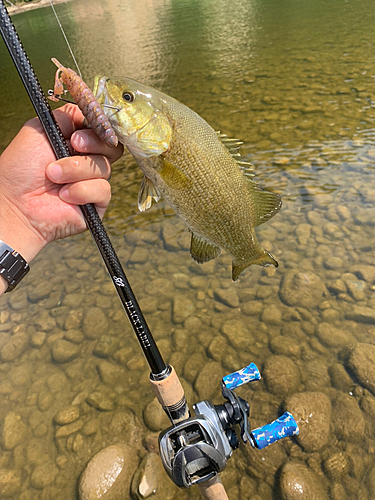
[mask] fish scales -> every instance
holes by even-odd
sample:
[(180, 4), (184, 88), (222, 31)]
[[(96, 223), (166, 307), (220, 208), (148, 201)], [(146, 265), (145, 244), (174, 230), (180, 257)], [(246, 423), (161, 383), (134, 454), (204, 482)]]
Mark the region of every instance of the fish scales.
[(278, 265), (272, 255), (261, 247), (256, 237), (255, 228), (276, 214), (282, 205), (278, 195), (261, 189), (257, 184), (249, 179), (229, 151), (231, 140), (225, 145), (213, 128), (196, 113), (178, 101), (156, 90), (127, 78), (119, 79), (98, 75), (94, 89), (99, 103), (117, 107), (118, 111), (114, 112), (109, 108), (104, 109), (120, 141), (127, 146), (144, 174), (138, 204), (141, 211), (151, 207), (151, 201), (163, 197), (187, 225), (192, 234), (190, 255), (198, 263), (206, 262), (218, 256), (222, 248), (232, 256), (232, 277), (235, 281), (241, 272), (252, 264), (265, 265), (269, 264)]

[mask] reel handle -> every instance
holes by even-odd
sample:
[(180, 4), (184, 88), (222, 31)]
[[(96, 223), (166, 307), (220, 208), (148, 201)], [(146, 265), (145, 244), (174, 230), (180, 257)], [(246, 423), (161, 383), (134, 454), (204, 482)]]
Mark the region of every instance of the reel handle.
[(251, 363), (240, 370), (239, 370), (223, 377), (223, 383), (228, 389), (233, 390), (240, 386), (256, 380), (260, 380), (261, 376), (258, 367), (253, 363)]
[(218, 474), (207, 481), (197, 484), (203, 497), (207, 500), (229, 500), (224, 487), (222, 483)]
[(272, 422), (251, 431), (250, 436), (250, 443), (255, 448), (262, 449), (275, 442), (283, 438), (293, 436), (299, 434), (299, 428), (294, 418), (291, 413), (287, 412)]

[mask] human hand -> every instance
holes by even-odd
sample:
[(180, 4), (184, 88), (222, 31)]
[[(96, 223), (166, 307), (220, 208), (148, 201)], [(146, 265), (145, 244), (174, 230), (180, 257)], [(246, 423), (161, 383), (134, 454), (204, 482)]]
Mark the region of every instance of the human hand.
[(84, 118), (78, 107), (68, 104), (53, 112), (73, 154), (73, 148), (79, 155), (57, 160), (40, 123), (36, 117), (25, 124), (19, 133), (0, 157), (0, 239), (20, 253), (29, 263), (48, 242), (82, 232), (86, 229), (85, 221), (78, 205), (94, 203), (99, 214), (102, 218), (111, 198), (109, 180), (112, 163), (121, 157), (123, 150), (122, 144), (115, 148), (109, 148), (97, 136), (93, 130), (87, 129), (82, 130)]

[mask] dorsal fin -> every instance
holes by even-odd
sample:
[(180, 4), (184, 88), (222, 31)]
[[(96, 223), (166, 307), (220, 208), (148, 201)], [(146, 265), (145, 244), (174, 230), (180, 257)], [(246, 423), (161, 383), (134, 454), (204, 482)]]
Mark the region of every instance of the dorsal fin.
[(227, 134), (223, 134), (219, 131), (217, 131), (218, 138), (227, 149), (233, 158), (239, 166), (247, 178), (251, 178), (255, 176), (252, 164), (248, 161), (244, 160), (239, 151), (239, 147), (244, 143), (238, 139), (232, 138), (228, 138)]
[(280, 195), (265, 190), (261, 188), (258, 184), (253, 181), (249, 180), (249, 186), (250, 190), (255, 202), (255, 206), (257, 211), (257, 220), (255, 224), (257, 227), (270, 219), (279, 212), (281, 208), (282, 202)]

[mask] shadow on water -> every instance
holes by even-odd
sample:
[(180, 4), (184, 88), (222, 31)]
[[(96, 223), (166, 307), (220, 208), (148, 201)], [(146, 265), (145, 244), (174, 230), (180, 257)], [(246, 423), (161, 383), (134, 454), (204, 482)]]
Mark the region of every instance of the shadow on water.
[[(256, 229), (261, 244), (279, 260), (279, 269), (250, 267), (236, 284), (230, 280), (231, 259), (225, 254), (200, 267), (189, 256), (190, 237), (185, 227), (163, 200), (141, 215), (137, 210), (137, 195), (143, 175), (127, 154), (114, 167), (111, 183), (113, 198), (104, 221), (162, 353), (180, 374), (190, 404), (205, 397), (220, 403), (220, 377), (253, 361), (261, 368), (263, 380), (237, 392), (251, 403), (251, 423), (254, 428), (276, 418), (286, 408), (294, 413), (301, 427), (300, 438), (284, 441), (261, 452), (241, 446), (222, 475), (231, 500), (294, 498), (288, 487), (294, 481), (310, 491), (312, 499), (369, 500), (375, 496), (374, 437), (375, 395), (375, 267), (374, 263), (375, 217), (375, 188), (372, 183), (375, 158), (374, 91), (375, 68), (373, 30), (375, 13), (371, 0), (318, 2), (264, 0), (143, 1), (135, 2), (77, 0), (55, 6), (88, 84), (96, 73), (123, 74), (160, 88), (198, 112), (216, 129), (243, 140), (242, 154), (254, 165), (257, 182), (283, 196), (283, 208), (278, 216)], [(77, 479), (89, 459), (104, 446), (121, 442), (133, 447), (129, 460), (135, 469), (146, 454), (155, 451), (156, 432), (169, 424), (153, 404), (147, 378), (148, 370), (89, 234), (52, 244), (32, 263), (31, 272), (16, 292), (3, 297), (0, 306), (0, 483), (14, 500), (77, 499)], [(72, 62), (49, 8), (13, 16), (16, 26), (45, 91), (53, 85), (54, 71), (51, 56), (70, 66)], [(0, 44), (2, 84), (0, 92), (0, 148), (4, 148), (25, 120), (34, 114), (4, 47)], [(163, 472), (155, 466), (156, 499), (199, 498), (197, 491), (181, 492), (171, 485)]]

